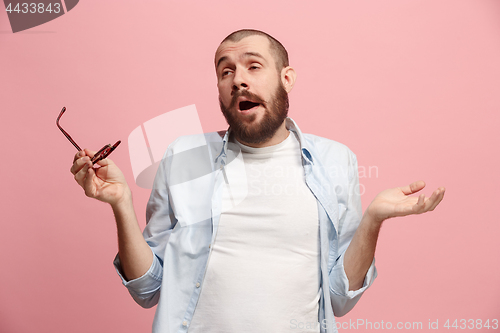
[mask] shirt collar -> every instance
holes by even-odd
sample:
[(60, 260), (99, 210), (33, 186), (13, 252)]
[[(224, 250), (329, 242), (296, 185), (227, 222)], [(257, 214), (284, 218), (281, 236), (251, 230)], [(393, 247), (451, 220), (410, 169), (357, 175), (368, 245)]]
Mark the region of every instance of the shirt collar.
[[(307, 163), (313, 164), (313, 159), (310, 150), (306, 141), (300, 129), (293, 119), (288, 116), (285, 121), (286, 128), (290, 131), (295, 134), (300, 146), (302, 155)], [(229, 127), (222, 139), (222, 149), (220, 153), (215, 160), (216, 164), (220, 157), (223, 164), (224, 163), (227, 155), (227, 147), (231, 133), (231, 128)]]
[(307, 163), (314, 164), (313, 158), (309, 148), (308, 144), (303, 135), (303, 134), (298, 126), (292, 118), (288, 117), (286, 119), (286, 128), (296, 135), (297, 139), (298, 140), (300, 145), (301, 151), (303, 157)]

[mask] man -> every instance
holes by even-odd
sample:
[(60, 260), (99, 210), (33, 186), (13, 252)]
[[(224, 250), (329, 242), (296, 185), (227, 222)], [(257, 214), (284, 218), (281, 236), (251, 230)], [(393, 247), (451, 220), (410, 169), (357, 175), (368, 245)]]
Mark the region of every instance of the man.
[(430, 198), (409, 196), (426, 186), (422, 181), (380, 192), (362, 216), (359, 193), (356, 157), (348, 148), (336, 142), (301, 132), (293, 120), (287, 118), (288, 94), (294, 86), (296, 73), (289, 65), (286, 51), (276, 39), (260, 31), (244, 30), (232, 33), (219, 46), (214, 56), (221, 109), (229, 125), (228, 132), (182, 137), (171, 144), (159, 168), (147, 209), (147, 225), (142, 235), (132, 205), (131, 192), (118, 168), (109, 158), (99, 162), (100, 168), (93, 169), (89, 158), (95, 153), (86, 149), (76, 155), (71, 171), (88, 196), (111, 204), (117, 222), (119, 251), (114, 265), (135, 300), (144, 307), (158, 306), (153, 326), (155, 332), (337, 332), (334, 315), (341, 316), (350, 311), (375, 278), (374, 253), (379, 230), (384, 219), (432, 211), (443, 198), (444, 188), (437, 189)]

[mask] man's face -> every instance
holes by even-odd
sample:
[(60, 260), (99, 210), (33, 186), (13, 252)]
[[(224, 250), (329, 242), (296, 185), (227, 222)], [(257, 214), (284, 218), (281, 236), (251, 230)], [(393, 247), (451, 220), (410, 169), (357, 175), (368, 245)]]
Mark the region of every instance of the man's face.
[(281, 76), (276, 67), (276, 62), (270, 51), (268, 38), (260, 36), (249, 36), (237, 42), (226, 42), (220, 45), (215, 56), (219, 95), (221, 109), (236, 138), (244, 143), (259, 144), (268, 140), (274, 135), (287, 116), (288, 108), (288, 96), (281, 81)]

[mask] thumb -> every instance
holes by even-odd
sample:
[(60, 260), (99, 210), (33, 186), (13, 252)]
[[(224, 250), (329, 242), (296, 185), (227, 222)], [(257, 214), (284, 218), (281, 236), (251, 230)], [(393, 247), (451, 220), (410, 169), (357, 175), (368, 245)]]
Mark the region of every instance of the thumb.
[(400, 187), (401, 191), (406, 195), (409, 195), (417, 192), (423, 189), (425, 186), (426, 185), (424, 181), (420, 180), (421, 181), (416, 181), (408, 185), (409, 186)]
[(104, 159), (100, 160), (94, 163), (96, 164), (93, 165), (99, 165), (99, 167), (103, 167), (108, 166), (114, 164), (114, 162), (107, 157)]

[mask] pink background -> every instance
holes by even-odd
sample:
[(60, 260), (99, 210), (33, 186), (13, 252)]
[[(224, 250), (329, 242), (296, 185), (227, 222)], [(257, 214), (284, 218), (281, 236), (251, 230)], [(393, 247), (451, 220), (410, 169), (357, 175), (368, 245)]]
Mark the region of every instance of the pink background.
[(439, 320), (440, 331), (446, 319), (500, 319), (500, 290), (498, 202), (500, 79), (500, 0), (462, 0), (248, 1), (82, 1), (70, 12), (57, 19), (24, 32), (12, 34), (5, 11), (0, 11), (0, 88), (2, 176), (0, 195), (2, 218), (0, 237), (0, 332), (18, 333), (37, 332), (150, 332), (154, 310), (144, 310), (132, 301), (111, 264), (117, 249), (113, 215), (108, 205), (86, 198), (69, 171), (75, 150), (55, 127), (55, 120), (63, 105), (69, 109), (62, 123), (80, 145), (94, 149), (120, 139), (124, 142), (111, 156), (127, 177), (134, 194), (134, 204), (142, 228), (145, 224), (145, 205), (150, 192), (134, 184), (126, 139), (132, 130), (153, 117), (195, 103), (204, 132), (227, 127), (219, 109), (213, 63), (214, 50), (228, 33), (241, 28), (257, 28), (271, 33), (286, 46), (299, 77), (292, 94), (290, 114), (304, 131), (346, 143), (357, 155), (360, 167), (367, 171), (361, 178), (364, 209), (378, 191), (420, 179), (427, 181), (426, 195), (439, 186), (448, 188), (443, 203), (431, 214), (385, 221), (376, 254), (379, 277), (354, 310), (338, 321), (422, 322), (425, 332), (429, 321)]

